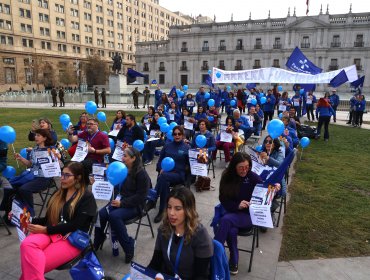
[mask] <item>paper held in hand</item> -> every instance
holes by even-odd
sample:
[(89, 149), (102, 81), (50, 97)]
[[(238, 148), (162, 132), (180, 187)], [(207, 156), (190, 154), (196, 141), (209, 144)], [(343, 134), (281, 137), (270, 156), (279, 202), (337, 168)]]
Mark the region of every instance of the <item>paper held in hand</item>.
[(87, 143), (85, 140), (81, 139), (79, 139), (78, 142), (75, 153), (71, 161), (82, 162), (86, 157), (88, 153), (88, 148)]
[(208, 153), (207, 149), (201, 149), (197, 148), (199, 149), (189, 149), (189, 162), (191, 170), (191, 174), (197, 176), (202, 176), (206, 177), (208, 173), (207, 163), (208, 163)]
[(276, 188), (273, 186), (264, 187), (264, 184), (257, 184), (254, 189), (250, 203), (249, 210), (250, 215), (253, 225), (261, 226), (269, 228), (274, 228), (271, 214), (271, 205), (274, 197), (276, 193)]

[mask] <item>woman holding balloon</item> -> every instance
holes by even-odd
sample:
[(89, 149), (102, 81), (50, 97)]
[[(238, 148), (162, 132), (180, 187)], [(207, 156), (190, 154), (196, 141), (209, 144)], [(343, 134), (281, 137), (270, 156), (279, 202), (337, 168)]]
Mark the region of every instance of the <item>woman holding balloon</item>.
[(108, 180), (114, 185), (119, 185), (118, 191), (115, 194), (115, 199), (99, 211), (100, 227), (95, 227), (94, 246), (97, 250), (105, 240), (105, 235), (104, 230), (109, 220), (111, 230), (115, 232), (118, 241), (122, 247), (125, 253), (125, 263), (130, 263), (134, 256), (135, 240), (129, 236), (124, 222), (133, 218), (141, 213), (145, 203), (146, 196), (151, 185), (151, 181), (149, 176), (143, 167), (140, 152), (133, 147), (129, 147), (124, 150), (124, 155), (122, 159), (123, 163), (115, 162), (111, 165), (116, 169), (111, 173), (117, 176), (110, 176), (110, 165), (107, 170)]
[(154, 208), (157, 198), (160, 197), (159, 211), (154, 220), (155, 224), (161, 221), (163, 212), (166, 207), (166, 203), (170, 189), (170, 185), (185, 183), (186, 169), (188, 169), (189, 159), (188, 153), (189, 151), (189, 146), (184, 141), (184, 132), (183, 128), (179, 126), (175, 126), (172, 131), (172, 135), (174, 139), (172, 142), (167, 142), (161, 152), (156, 168), (159, 174), (155, 188), (156, 192), (156, 197), (153, 197), (153, 200), (148, 201), (147, 209)]
[(288, 96), (288, 92), (285, 91), (279, 99), (278, 102), (278, 115), (283, 112), (285, 111), (289, 111), (291, 102), (290, 98)]
[(52, 140), (52, 141), (51, 145), (55, 145), (58, 139), (56, 131), (52, 128), (52, 125), (49, 119), (45, 118), (40, 118), (37, 122), (35, 119), (32, 123), (32, 128), (29, 133), (28, 137), (29, 141), (35, 141), (35, 130), (38, 129), (43, 129), (48, 130), (51, 136)]

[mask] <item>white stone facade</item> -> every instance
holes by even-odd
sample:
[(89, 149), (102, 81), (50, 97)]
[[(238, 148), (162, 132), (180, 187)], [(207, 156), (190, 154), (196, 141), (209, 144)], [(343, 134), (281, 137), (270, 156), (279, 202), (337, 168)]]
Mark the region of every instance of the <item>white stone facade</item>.
[[(140, 42), (136, 44), (136, 69), (148, 75), (147, 81), (156, 79), (160, 86), (167, 88), (173, 85), (188, 84), (190, 88), (196, 88), (201, 84), (204, 77), (212, 67), (223, 68), (227, 70), (233, 70), (250, 69), (264, 67), (280, 67), (285, 69), (285, 63), (293, 50), (297, 45), (310, 60), (325, 72), (356, 64), (359, 77), (366, 75), (364, 90), (366, 94), (370, 89), (370, 13), (353, 13), (332, 15), (320, 13), (316, 16), (297, 17), (289, 15), (285, 18), (257, 20), (233, 21), (222, 23), (216, 23), (196, 24), (171, 27), (168, 40), (156, 42)], [(337, 90), (341, 92), (350, 92), (350, 84), (344, 84)], [(328, 89), (328, 84), (317, 86), (317, 91), (324, 91)]]

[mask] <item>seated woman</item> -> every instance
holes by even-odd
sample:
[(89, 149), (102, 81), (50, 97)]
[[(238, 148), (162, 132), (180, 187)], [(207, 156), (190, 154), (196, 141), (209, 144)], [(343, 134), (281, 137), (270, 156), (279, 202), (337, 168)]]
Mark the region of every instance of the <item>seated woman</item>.
[[(226, 126), (226, 130), (225, 130), (230, 136), (231, 134), (231, 142), (227, 141), (228, 142), (222, 141), (221, 140), (221, 134), (217, 135), (216, 146), (217, 150), (216, 149), (213, 153), (213, 160), (216, 160), (216, 155), (218, 150), (223, 150), (224, 151), (226, 166), (226, 168), (231, 159), (231, 156), (230, 151), (234, 149), (236, 145), (240, 145), (244, 143), (243, 142), (239, 137), (238, 133), (238, 129), (235, 126), (234, 121), (232, 117), (228, 116), (225, 122)], [(223, 133), (222, 130), (221, 133)]]
[(168, 123), (175, 122), (178, 124), (180, 123), (181, 112), (179, 110), (176, 103), (172, 101), (170, 105), (170, 107), (167, 112), (169, 117), (167, 120)]
[[(87, 112), (82, 112), (84, 113), (81, 113), (79, 122), (73, 127), (73, 135), (77, 135), (82, 132), (85, 131), (87, 131), (87, 124), (88, 116)], [(68, 154), (72, 157), (74, 156), (77, 146), (78, 141), (74, 143), (72, 143), (72, 145), (68, 150)]]
[(123, 127), (125, 126), (126, 122), (126, 114), (123, 110), (119, 110), (116, 112), (116, 116), (112, 123), (111, 128), (110, 126), (110, 131), (118, 131)]
[(104, 231), (108, 221), (109, 221), (111, 228), (116, 234), (117, 239), (125, 252), (125, 263), (130, 263), (134, 255), (135, 240), (129, 236), (125, 225), (125, 221), (131, 219), (140, 214), (144, 206), (146, 197), (151, 184), (150, 179), (142, 164), (140, 152), (133, 147), (129, 147), (124, 150), (125, 152), (122, 160), (128, 168), (128, 173), (127, 177), (120, 187), (116, 199), (112, 201), (106, 206), (99, 210), (100, 227), (95, 227), (94, 247), (99, 248), (105, 238)]
[(195, 102), (191, 93), (188, 93), (184, 99), (182, 101), (182, 105), (183, 109), (185, 107), (191, 115), (193, 112), (193, 108), (194, 108), (196, 103)]
[[(210, 106), (209, 109), (206, 114), (210, 124), (210, 128), (216, 128), (218, 122), (218, 118), (219, 116), (218, 111), (215, 106)], [(210, 117), (214, 119), (210, 120)]]
[(87, 232), (91, 223), (96, 214), (97, 206), (94, 197), (85, 184), (83, 164), (76, 162), (71, 162), (64, 167), (61, 178), (61, 188), (51, 197), (46, 210), (46, 217), (42, 218), (34, 218), (27, 228), (31, 234), (21, 243), (20, 249), (22, 274), (20, 279), (24, 280), (31, 279), (44, 279), (44, 274), (54, 269), (78, 256), (82, 251), (74, 246), (64, 237), (69, 233), (79, 230)]
[(183, 127), (186, 139), (189, 140), (191, 139), (194, 133), (194, 125), (196, 122), (196, 120), (192, 117), (191, 112), (188, 110), (189, 109), (184, 107), (182, 111), (181, 122), (180, 122), (182, 127)]
[[(154, 219), (155, 224), (161, 221), (163, 212), (166, 207), (166, 204), (171, 184), (179, 184), (185, 182), (186, 169), (189, 163), (189, 156), (188, 158), (189, 147), (184, 141), (184, 133), (183, 128), (179, 126), (175, 126), (172, 131), (174, 140), (171, 142), (167, 142), (162, 149), (157, 165), (156, 169), (159, 173), (159, 174), (155, 188), (156, 193), (156, 197), (153, 197), (153, 200), (148, 201), (146, 208), (150, 209), (155, 207), (158, 196), (160, 196), (160, 202), (159, 209), (158, 213)], [(162, 170), (161, 166), (162, 160), (166, 157), (170, 157), (174, 160), (175, 164), (174, 169), (168, 172)]]
[[(13, 186), (22, 201), (31, 208), (35, 207), (34, 206), (33, 199), (33, 193), (39, 192), (46, 189), (50, 184), (52, 178), (45, 178), (41, 165), (44, 163), (58, 162), (60, 164), (59, 160), (61, 156), (57, 150), (52, 145), (52, 139), (50, 134), (48, 130), (44, 129), (36, 129), (35, 132), (35, 140), (36, 146), (31, 150), (30, 155), (30, 160), (25, 159), (21, 155), (17, 153), (14, 155), (16, 159), (29, 168), (31, 168), (31, 171), (34, 175), (34, 179), (20, 186)], [(14, 190), (4, 190), (4, 196), (2, 204), (3, 207), (7, 203)]]
[(155, 111), (153, 106), (149, 106), (148, 109), (148, 113), (146, 114), (142, 117), (141, 122), (143, 129), (147, 132), (149, 132), (149, 128), (154, 116), (154, 113)]
[(220, 220), (214, 238), (222, 244), (226, 241), (230, 251), (230, 258), (229, 263), (230, 273), (234, 275), (238, 273), (238, 259), (237, 236), (239, 228), (251, 228), (252, 224), (248, 209), (253, 191), (256, 184), (262, 183), (262, 179), (255, 173), (251, 171), (252, 165), (252, 161), (249, 155), (245, 153), (237, 152), (233, 157), (229, 165), (222, 174), (220, 182), (220, 188), (219, 197), (221, 204), (226, 211), (226, 213)]
[(155, 148), (159, 146), (163, 146), (162, 133), (161, 133), (159, 124), (157, 122), (161, 114), (157, 112), (155, 112), (150, 124), (148, 131), (148, 140), (151, 138), (159, 138), (158, 140), (148, 141), (145, 142), (145, 144), (143, 152), (143, 161), (144, 165), (148, 165), (151, 164), (154, 157), (155, 152)]
[(176, 275), (184, 280), (197, 279), (209, 279), (210, 265), (210, 260), (213, 255), (213, 247), (212, 240), (209, 235), (206, 228), (199, 222), (194, 195), (188, 188), (180, 187), (172, 190), (168, 196), (166, 213), (163, 218), (163, 223), (159, 228), (154, 251), (152, 259), (148, 267), (159, 272), (172, 276)]
[(201, 119), (198, 121), (199, 131), (193, 136), (191, 147), (193, 148), (197, 148), (196, 141), (196, 137), (199, 135), (203, 135), (206, 137), (207, 141), (206, 145), (203, 147), (201, 148), (206, 148), (208, 151), (209, 157), (213, 151), (216, 150), (216, 145), (214, 135), (208, 130), (209, 126), (209, 123), (207, 119)]
[(203, 107), (202, 106), (198, 106), (197, 111), (197, 112), (194, 116), (195, 122), (196, 120), (196, 125), (195, 129), (196, 131), (199, 130), (199, 121), (202, 119), (207, 119), (207, 116), (205, 111)]
[(51, 145), (55, 145), (58, 139), (56, 131), (52, 128), (52, 125), (49, 119), (45, 118), (41, 118), (37, 121), (34, 120), (32, 124), (32, 128), (29, 133), (28, 137), (29, 141), (35, 141), (35, 134), (36, 134), (35, 130), (38, 129), (44, 129), (49, 131), (52, 140)]

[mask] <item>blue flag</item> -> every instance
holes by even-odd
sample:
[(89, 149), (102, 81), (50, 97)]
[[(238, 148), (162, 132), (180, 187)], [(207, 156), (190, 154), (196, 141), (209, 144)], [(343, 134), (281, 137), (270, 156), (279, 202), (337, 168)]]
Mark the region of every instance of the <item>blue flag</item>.
[(276, 183), (281, 183), (282, 179), (283, 179), (286, 172), (292, 162), (294, 158), (296, 153), (296, 149), (295, 149), (287, 155), (284, 160), (276, 170), (263, 182), (264, 186), (272, 185)]
[(214, 84), (212, 83), (212, 79), (210, 75), (207, 75), (205, 79), (204, 78), (204, 83), (208, 85), (210, 87), (214, 87)]
[(172, 98), (173, 94), (173, 93), (177, 92), (176, 87), (177, 86), (173, 86), (170, 91), (168, 95), (169, 96), (171, 96)]
[(132, 78), (139, 77), (144, 77), (144, 74), (141, 73), (134, 70), (130, 68), (128, 68), (127, 73), (128, 76)]
[(246, 85), (247, 89), (250, 90), (254, 88), (256, 88), (257, 84), (256, 86), (256, 83), (249, 83), (247, 84)]
[(322, 72), (322, 69), (314, 65), (302, 52), (297, 46), (293, 51), (286, 64), (286, 67), (290, 69), (295, 72), (305, 73), (308, 74), (312, 74), (314, 75)]
[(355, 88), (362, 87), (363, 87), (365, 76), (363, 76), (357, 80), (352, 82), (351, 85), (351, 86)]
[(348, 80), (348, 78), (346, 74), (345, 70), (342, 70), (330, 81), (330, 85), (333, 87), (338, 87), (343, 84), (347, 82)]

